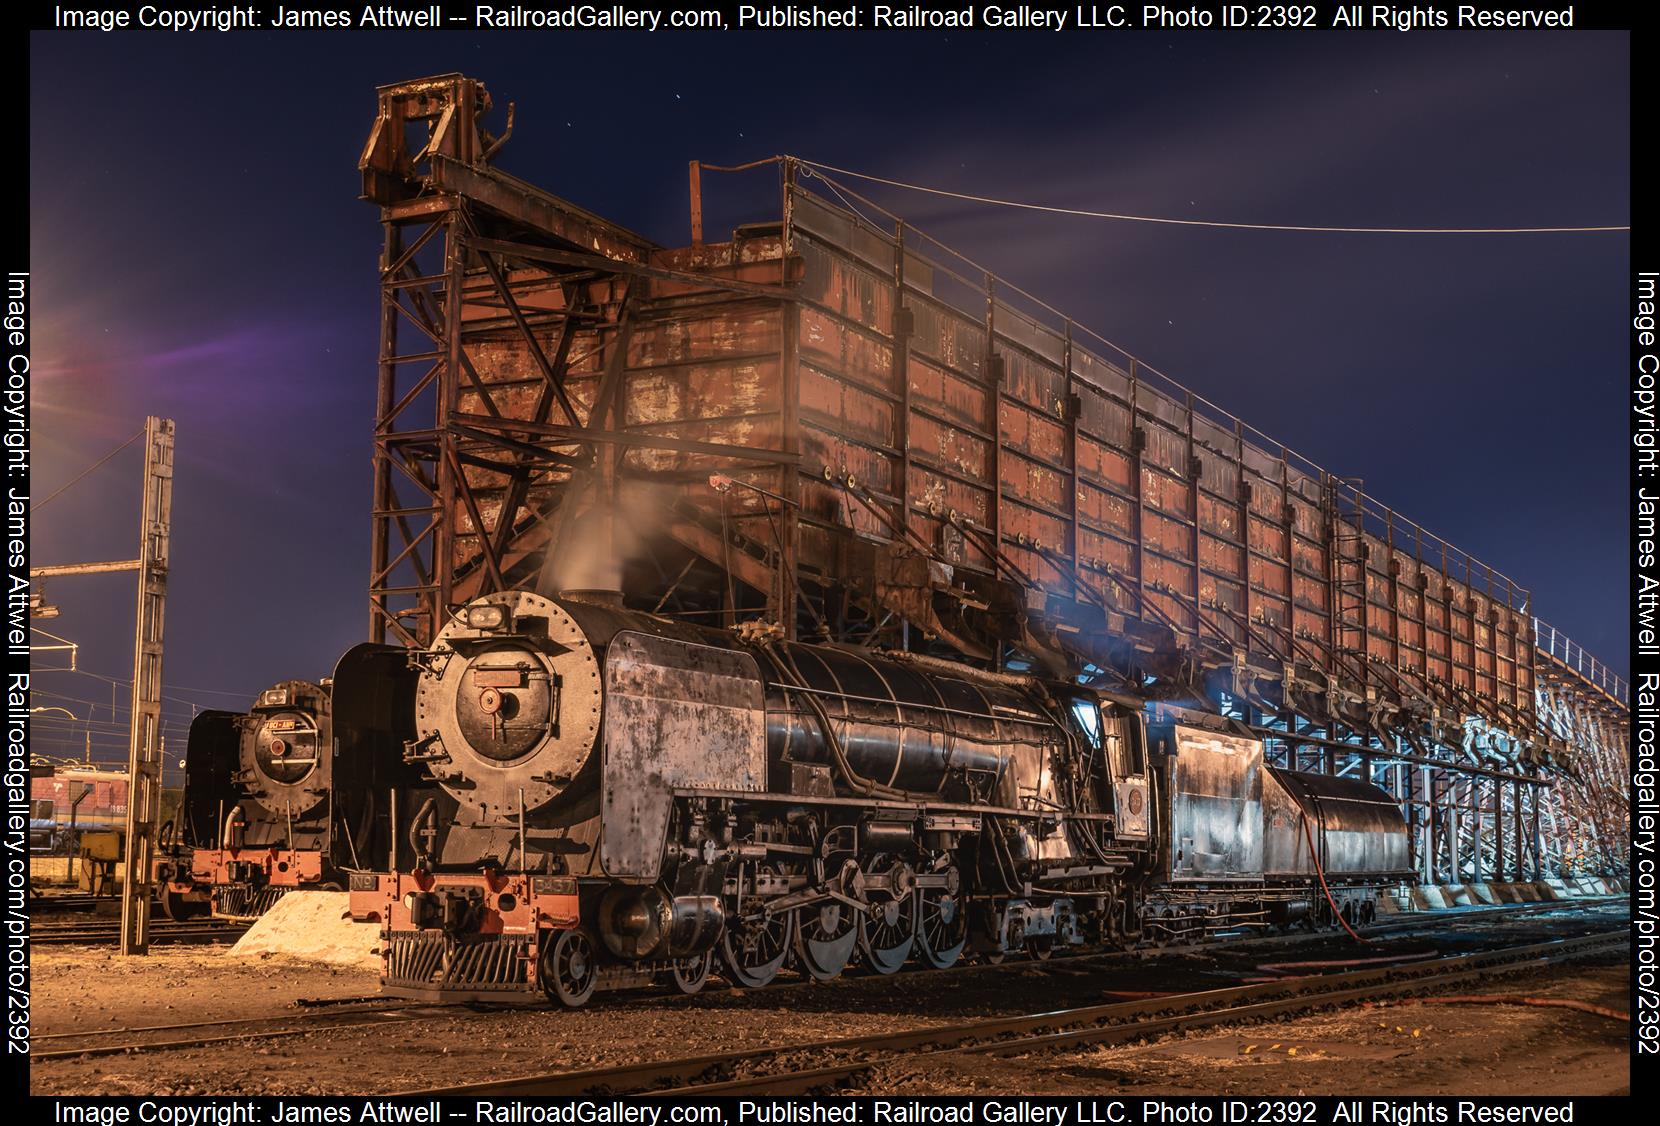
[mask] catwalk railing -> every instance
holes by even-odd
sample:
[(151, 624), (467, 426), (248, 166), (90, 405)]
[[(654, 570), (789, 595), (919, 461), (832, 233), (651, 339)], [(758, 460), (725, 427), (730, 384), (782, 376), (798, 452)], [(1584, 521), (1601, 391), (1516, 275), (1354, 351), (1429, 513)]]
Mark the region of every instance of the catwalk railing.
[(1629, 684), (1600, 661), (1555, 628), (1535, 617), (1533, 623), (1536, 647), (1573, 671), (1623, 705), (1630, 707)]

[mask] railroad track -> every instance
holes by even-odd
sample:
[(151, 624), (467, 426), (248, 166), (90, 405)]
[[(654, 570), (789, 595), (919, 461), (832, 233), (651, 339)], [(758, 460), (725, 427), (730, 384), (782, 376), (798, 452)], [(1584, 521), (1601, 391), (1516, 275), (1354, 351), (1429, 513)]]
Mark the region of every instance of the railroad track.
[[(34, 1035), (32, 1045), (53, 1045), (47, 1050), (30, 1052), (33, 1061), (81, 1058), (211, 1046), (228, 1042), (283, 1038), (327, 1030), (372, 1027), (441, 1015), (455, 1015), (428, 1011), (440, 1007), (388, 998), (369, 998), (328, 1009), (287, 1015), (225, 1019)], [(178, 1034), (196, 1032), (188, 1037)]]
[(641, 1063), (584, 1071), (546, 1074), (404, 1093), (425, 1096), (563, 1096), (640, 1093), (714, 1095), (755, 1093), (798, 1094), (842, 1087), (870, 1073), (878, 1065), (904, 1057), (968, 1052), (1012, 1055), (1082, 1046), (1123, 1043), (1166, 1033), (1284, 1016), (1311, 1009), (1417, 994), (1482, 978), (1604, 954), (1627, 946), (1629, 929), (1612, 931), (1407, 964), (910, 1030), (884, 1035), (840, 1039)]
[[(247, 929), (249, 925), (207, 921), (189, 921), (178, 923), (169, 920), (151, 919), (149, 925), (149, 939), (152, 944), (210, 944), (235, 942)], [(113, 943), (119, 939), (120, 925), (118, 920), (43, 922), (37, 919), (31, 927), (29, 941), (31, 945), (60, 945)]]
[(38, 915), (57, 913), (93, 913), (102, 907), (107, 907), (113, 912), (118, 911), (121, 904), (120, 896), (99, 896), (88, 894), (67, 894), (63, 895), (42, 895), (31, 898), (28, 903), (31, 913)]
[[(35, 1044), (53, 1046), (31, 1053), (35, 1062), (208, 1047), (224, 1043), (284, 1038), (322, 1031), (368, 1029), (412, 1021), (502, 1014), (520, 1006), (451, 1005), (370, 996), (332, 1004), (326, 1008), (283, 1016), (253, 1017), (36, 1035)], [(1154, 950), (1102, 952), (1041, 962), (1029, 960), (960, 966), (949, 973), (996, 973), (1016, 971), (1078, 972), (1101, 961), (1175, 954), (1210, 948), (1233, 950), (1299, 945), (1334, 937), (1333, 931), (1272, 936), (1233, 942), (1211, 942)], [(1360, 931), (1366, 936), (1460, 925), (1477, 925), (1564, 908), (1565, 904), (1529, 904), (1470, 911), (1455, 919), (1423, 917), (1373, 925)], [(636, 1071), (645, 1085), (662, 1082), (661, 1076), (686, 1067), (688, 1060), (569, 1074), (560, 1079), (580, 1083), (581, 1076), (598, 1077), (601, 1088), (612, 1076), (622, 1080)], [(881, 1045), (886, 1038), (826, 1042), (773, 1050), (778, 1054), (835, 1051), (837, 1046)], [(626, 1004), (691, 1003), (700, 998), (652, 993), (618, 1000)], [(717, 1068), (747, 1057), (742, 1052), (695, 1058)], [(821, 982), (786, 983), (772, 985), (761, 994), (801, 988), (823, 989)], [(1132, 1003), (1129, 1008), (1166, 1008), (1181, 998), (1165, 997)], [(1113, 1005), (1070, 1011), (1082, 1014), (1125, 1008)], [(1249, 988), (1271, 990), (1288, 982), (1273, 982)], [(1221, 990), (1191, 996), (1212, 998), (1231, 991)], [(927, 1035), (927, 1029), (898, 1036)], [(873, 976), (865, 981), (892, 980)]]

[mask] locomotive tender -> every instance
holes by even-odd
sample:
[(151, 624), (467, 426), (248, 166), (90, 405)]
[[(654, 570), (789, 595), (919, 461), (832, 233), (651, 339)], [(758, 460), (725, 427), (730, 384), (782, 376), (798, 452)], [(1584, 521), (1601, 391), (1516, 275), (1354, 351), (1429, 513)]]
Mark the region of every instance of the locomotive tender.
[(423, 783), (401, 757), (410, 703), (393, 696), (401, 682), (382, 670), (403, 665), (401, 650), (361, 644), (342, 657), (333, 678), (319, 683), (285, 680), (259, 693), (248, 712), (205, 711), (192, 722), (187, 743), (185, 796), (175, 832), (166, 833), (156, 871), (157, 892), (168, 915), (180, 918), (206, 898), (215, 917), (246, 920), (259, 917), (288, 891), (311, 888), (343, 890), (346, 871), (386, 865), (390, 810), (384, 804), (395, 793), (415, 793)]
[(1402, 879), (1409, 867), (1405, 822), (1390, 796), (1360, 780), (1282, 771), (1264, 763), (1262, 741), (1229, 719), (1033, 677), (986, 671), (915, 653), (783, 641), (763, 627), (720, 632), (624, 608), (618, 595), (575, 591), (556, 598), (514, 591), (487, 595), (461, 608), (404, 672), (383, 663), (386, 698), (414, 692), (414, 731), (405, 752), (438, 786), (394, 825), (391, 870), (350, 876), (352, 916), (381, 924), (384, 990), (399, 995), (453, 999), (497, 997), (539, 989), (567, 1006), (581, 1006), (598, 990), (666, 979), (688, 992), (702, 988), (717, 955), (734, 983), (759, 988), (789, 964), (823, 981), (857, 960), (884, 974), (915, 962), (947, 968), (969, 950), (994, 961), (1019, 951), (1046, 958), (1055, 948), (1194, 940), (1227, 929), (1368, 921), (1380, 886)]

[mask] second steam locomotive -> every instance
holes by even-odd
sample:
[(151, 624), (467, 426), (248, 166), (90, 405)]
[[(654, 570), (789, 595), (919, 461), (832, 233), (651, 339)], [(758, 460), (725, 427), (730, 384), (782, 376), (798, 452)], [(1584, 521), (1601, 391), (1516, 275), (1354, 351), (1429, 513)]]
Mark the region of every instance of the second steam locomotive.
[(710, 630), (624, 608), (616, 595), (493, 593), (464, 607), (404, 671), (383, 662), (380, 698), (413, 695), (413, 729), (404, 753), (436, 786), (393, 820), (390, 870), (350, 876), (353, 917), (381, 925), (386, 991), (418, 997), (484, 998), (535, 990), (574, 1008), (601, 990), (665, 979), (686, 992), (701, 988), (717, 959), (736, 984), (765, 986), (787, 965), (826, 981), (856, 962), (887, 974), (911, 961), (943, 969), (970, 951), (993, 961), (1021, 951), (1042, 958), (1059, 948), (1193, 941), (1224, 930), (1369, 921), (1381, 886), (1401, 879), (1409, 866), (1405, 824), (1392, 798), (1362, 780), (1277, 770), (1264, 761), (1264, 742), (1248, 729), (1218, 717), (1023, 675), (989, 672), (927, 656)]
[(312, 888), (342, 890), (349, 870), (387, 867), (391, 803), (430, 788), (431, 783), (403, 760), (411, 709), (409, 700), (398, 695), (406, 679), (397, 674), (406, 664), (401, 650), (368, 644), (355, 647), (340, 660), (333, 678), (317, 683), (289, 679), (260, 692), (248, 712), (205, 711), (193, 720), (187, 745), (185, 795), (175, 829), (169, 829), (156, 870), (158, 896), (165, 911), (175, 918), (198, 911), (204, 899), (216, 917), (244, 920), (258, 917), (289, 891)]

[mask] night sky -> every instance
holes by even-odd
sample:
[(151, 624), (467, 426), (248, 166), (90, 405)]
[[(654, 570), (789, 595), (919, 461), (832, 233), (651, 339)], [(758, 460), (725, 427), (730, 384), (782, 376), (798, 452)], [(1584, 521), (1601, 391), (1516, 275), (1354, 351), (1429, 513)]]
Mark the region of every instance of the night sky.
[[(165, 663), (168, 760), (178, 761), (192, 707), (245, 707), (256, 690), (284, 677), (325, 677), (342, 651), (365, 637), (379, 227), (355, 171), (380, 84), (459, 69), (486, 82), (500, 110), (517, 101), (517, 126), (497, 165), (667, 245), (687, 243), (685, 161), (733, 163), (782, 152), (915, 183), (1072, 208), (1261, 223), (1356, 226), (1620, 225), (1630, 220), (1630, 37), (1615, 33), (1211, 34), (443, 33), (36, 34), (31, 42), (30, 226), (35, 320), (33, 426), (35, 497), (43, 499), (160, 413), (177, 419), (178, 453)], [(1457, 237), (1320, 235), (1178, 228), (1032, 214), (871, 187), (871, 196), (1331, 471), (1364, 479), (1369, 493), (1533, 590), (1535, 611), (1623, 673), (1628, 668), (1628, 490), (1625, 474), (1628, 237), (1623, 234)], [(81, 673), (39, 673), (36, 701), (91, 716), (95, 757), (124, 758), (126, 677), (130, 676), (133, 576), (125, 574), (46, 582), (63, 616), (40, 624), (79, 643)], [(138, 444), (34, 514), (33, 563), (125, 558), (136, 554)], [(749, 188), (706, 180), (711, 239), (736, 222), (776, 218), (776, 197), (762, 179)], [(80, 753), (85, 723), (39, 716), (37, 750)]]

